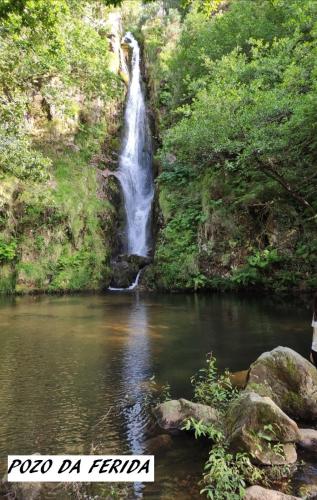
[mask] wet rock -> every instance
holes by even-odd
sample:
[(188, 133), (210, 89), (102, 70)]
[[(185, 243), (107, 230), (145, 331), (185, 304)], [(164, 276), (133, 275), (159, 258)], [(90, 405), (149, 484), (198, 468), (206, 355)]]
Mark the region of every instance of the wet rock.
[(145, 267), (150, 261), (150, 259), (146, 257), (135, 255), (120, 255), (112, 263), (112, 276), (110, 286), (118, 288), (127, 288), (134, 282), (139, 271)]
[(317, 453), (317, 430), (313, 429), (299, 429), (299, 435), (300, 435), (298, 443), (299, 446), (307, 451), (313, 452)]
[(252, 486), (247, 489), (245, 495), (244, 500), (296, 500), (300, 498), (294, 496), (285, 494), (281, 492), (274, 490), (267, 489), (260, 486)]
[(182, 430), (184, 420), (192, 417), (199, 421), (201, 420), (206, 424), (214, 424), (218, 422), (220, 417), (217, 410), (209, 406), (189, 401), (185, 399), (181, 399), (177, 400), (170, 400), (158, 405), (153, 411), (160, 427), (166, 430)]
[(132, 265), (136, 266), (140, 269), (144, 268), (147, 265), (151, 262), (151, 258), (149, 257), (142, 256), (138, 255), (124, 255), (120, 257), (123, 261), (124, 260)]
[(133, 283), (138, 272), (138, 268), (131, 267), (128, 262), (116, 262), (112, 264), (112, 277), (110, 285), (111, 287), (122, 288), (127, 288)]
[[(297, 424), (286, 415), (270, 398), (261, 396), (255, 393), (249, 392), (245, 392), (236, 400), (231, 403), (227, 412), (225, 424), (226, 434), (231, 448), (236, 451), (245, 451), (251, 454), (255, 461), (262, 464), (290, 464), (295, 462), (297, 458), (296, 450), (294, 443), (298, 441), (299, 435)], [(282, 453), (276, 451), (273, 445), (277, 443), (281, 443), (283, 449)]]
[(289, 348), (283, 347), (278, 347), (271, 351), (263, 353), (250, 367), (249, 378), (247, 388), (262, 395), (271, 397), (276, 404), (286, 413), (296, 419), (313, 420), (317, 418), (317, 370), (311, 363), (296, 352)]
[(167, 449), (171, 447), (172, 445), (172, 437), (168, 434), (163, 434), (156, 436), (147, 440), (146, 439), (145, 445), (146, 451), (151, 454), (155, 454), (159, 452)]

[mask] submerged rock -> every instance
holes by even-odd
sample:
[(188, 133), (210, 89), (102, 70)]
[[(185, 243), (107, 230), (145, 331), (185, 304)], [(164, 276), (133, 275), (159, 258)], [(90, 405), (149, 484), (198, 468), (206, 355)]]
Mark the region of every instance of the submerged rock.
[(300, 435), (298, 443), (299, 446), (307, 451), (313, 452), (317, 453), (317, 430), (313, 429), (299, 429), (299, 435)]
[(271, 397), (282, 410), (294, 418), (308, 420), (314, 420), (317, 416), (317, 370), (311, 363), (296, 352), (289, 348), (283, 347), (278, 347), (271, 351), (263, 353), (250, 367), (249, 378), (247, 388), (262, 395)]
[(206, 424), (214, 424), (218, 422), (220, 417), (219, 412), (215, 409), (209, 406), (189, 401), (185, 399), (181, 399), (177, 400), (171, 400), (163, 403), (154, 408), (153, 412), (157, 420), (160, 427), (166, 430), (182, 430), (184, 420), (191, 417)]
[(145, 447), (147, 452), (151, 454), (155, 454), (159, 452), (167, 449), (171, 447), (172, 445), (172, 437), (168, 434), (162, 434), (157, 436), (156, 436), (145, 441)]
[(264, 488), (260, 486), (252, 486), (247, 489), (243, 500), (299, 500), (299, 498), (291, 495), (288, 495), (278, 491)]
[[(297, 424), (286, 415), (270, 398), (261, 396), (252, 392), (245, 392), (236, 400), (231, 403), (226, 416), (225, 427), (227, 437), (231, 448), (236, 451), (245, 451), (251, 454), (254, 460), (262, 464), (290, 464), (295, 462), (297, 458), (296, 450), (294, 443), (298, 441), (299, 435)], [(281, 443), (283, 450), (277, 450), (273, 448), (275, 443)]]

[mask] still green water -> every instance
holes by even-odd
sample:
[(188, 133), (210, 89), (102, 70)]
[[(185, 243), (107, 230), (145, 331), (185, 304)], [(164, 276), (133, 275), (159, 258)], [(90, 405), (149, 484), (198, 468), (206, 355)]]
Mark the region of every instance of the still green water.
[[(311, 340), (310, 311), (303, 306), (254, 297), (240, 297), (213, 295), (169, 295), (141, 294), (137, 293), (109, 293), (102, 295), (16, 297), (0, 299), (0, 437), (1, 473), (5, 470), (7, 454), (87, 454), (91, 452), (102, 454), (143, 453), (148, 435), (149, 416), (144, 412), (142, 402), (149, 378), (154, 374), (159, 383), (169, 382), (172, 387), (172, 397), (191, 396), (190, 376), (203, 366), (206, 353), (212, 351), (217, 358), (220, 367), (235, 370), (245, 369), (258, 355), (279, 345), (288, 346), (307, 356)], [(134, 485), (129, 498), (185, 499), (199, 497), (197, 483), (208, 451), (205, 445), (197, 443), (190, 437), (175, 437), (173, 446), (156, 457), (156, 480), (154, 484)], [(72, 498), (73, 492), (56, 493), (58, 498)]]

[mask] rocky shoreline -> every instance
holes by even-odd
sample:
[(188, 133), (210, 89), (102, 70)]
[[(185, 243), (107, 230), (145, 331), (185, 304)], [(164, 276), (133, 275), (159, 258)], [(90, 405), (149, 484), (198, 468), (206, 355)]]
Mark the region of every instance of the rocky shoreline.
[[(237, 377), (231, 377), (233, 383), (237, 382), (241, 389), (222, 412), (215, 406), (207, 405), (183, 399), (166, 401), (153, 408), (153, 413), (159, 426), (165, 433), (172, 434), (189, 429), (185, 422), (194, 421), (206, 428), (211, 426), (224, 434), (224, 441), (232, 453), (247, 453), (252, 463), (261, 468), (276, 466), (296, 466), (298, 462), (298, 450), (304, 450), (312, 454), (317, 453), (317, 432), (316, 427), (317, 405), (317, 370), (310, 362), (288, 347), (277, 347), (271, 351), (263, 353), (250, 367), (248, 371), (243, 372)], [(278, 500), (285, 500), (298, 497), (290, 496), (275, 490), (270, 490), (256, 484), (249, 484), (245, 491), (245, 498), (249, 500), (257, 499)], [(317, 488), (303, 498), (309, 499), (316, 498)]]

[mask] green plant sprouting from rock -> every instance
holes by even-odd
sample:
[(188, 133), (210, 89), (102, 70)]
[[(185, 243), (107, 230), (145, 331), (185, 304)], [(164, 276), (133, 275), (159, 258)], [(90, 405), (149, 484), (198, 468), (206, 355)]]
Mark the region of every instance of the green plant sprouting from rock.
[(232, 400), (238, 395), (238, 392), (232, 385), (229, 372), (227, 371), (219, 375), (216, 364), (216, 359), (211, 353), (207, 356), (206, 363), (206, 367), (199, 370), (199, 372), (191, 378), (191, 382), (194, 388), (194, 399), (198, 402), (212, 406), (216, 406), (218, 409), (222, 409)]
[(183, 430), (192, 431), (196, 439), (203, 438), (209, 439), (212, 443), (210, 452), (204, 468), (201, 493), (211, 500), (229, 500), (234, 499), (239, 500), (244, 498), (246, 487), (253, 484), (259, 484), (269, 487), (277, 480), (286, 480), (290, 477), (291, 469), (289, 465), (272, 465), (264, 468), (257, 465), (257, 452), (269, 451), (276, 456), (284, 458), (284, 449), (278, 438), (278, 430), (275, 424), (265, 424), (261, 429), (252, 432), (255, 445), (254, 452), (249, 453), (241, 451), (233, 452), (230, 448), (226, 431), (226, 413), (229, 403), (239, 399), (239, 392), (233, 388), (230, 380), (229, 373), (218, 374), (216, 367), (216, 359), (210, 354), (207, 358), (207, 367), (200, 370), (196, 376), (192, 377), (191, 381), (194, 387), (194, 398), (200, 403), (213, 406), (220, 412), (221, 417), (217, 424), (207, 424), (191, 417), (184, 421)]

